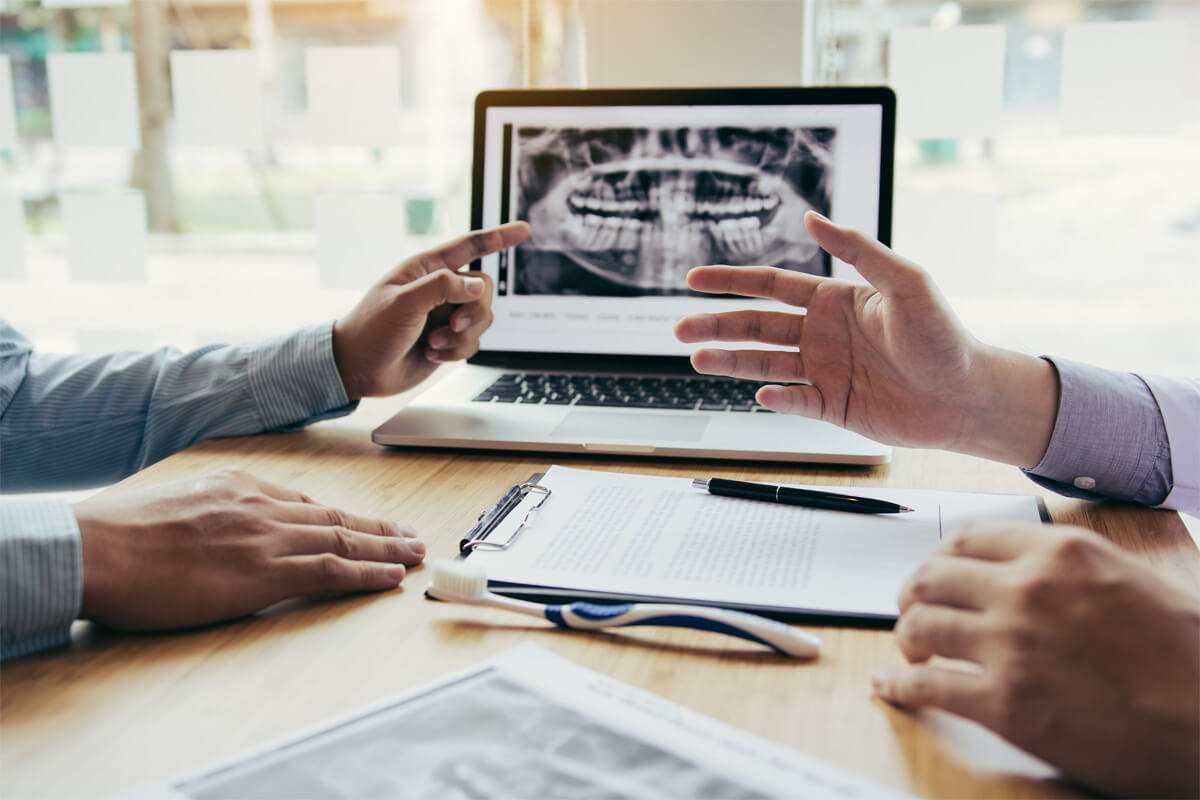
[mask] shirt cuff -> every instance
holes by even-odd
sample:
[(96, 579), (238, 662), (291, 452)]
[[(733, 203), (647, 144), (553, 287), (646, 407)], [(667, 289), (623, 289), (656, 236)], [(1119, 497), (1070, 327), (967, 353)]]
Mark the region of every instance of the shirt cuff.
[(69, 642), (71, 623), (78, 617), (82, 603), (82, 550), (79, 529), (70, 504), (64, 501), (34, 501), (0, 502), (0, 659), (8, 659)]
[(1159, 407), (1170, 445), (1171, 489), (1161, 506), (1200, 515), (1200, 378), (1173, 378), (1154, 376), (1143, 376)]
[(1040, 463), (1025, 472), (1031, 479), (1061, 494), (1092, 499), (1115, 498), (1151, 505), (1160, 504), (1168, 494), (1172, 482), (1169, 444), (1162, 416), (1151, 392), (1138, 375), (1107, 370), (1067, 360), (1044, 357), (1057, 369), (1060, 386), (1059, 410), (1050, 443)]
[(253, 346), (250, 359), (250, 387), (265, 430), (296, 430), (316, 421), (348, 414), (357, 407), (357, 403), (350, 403), (334, 358), (332, 344), (333, 322), (311, 325), (289, 335), (266, 339)]

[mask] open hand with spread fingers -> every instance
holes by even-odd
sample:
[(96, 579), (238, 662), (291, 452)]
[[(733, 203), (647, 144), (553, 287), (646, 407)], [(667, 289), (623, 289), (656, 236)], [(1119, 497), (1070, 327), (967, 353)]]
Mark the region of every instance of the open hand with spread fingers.
[(748, 310), (692, 315), (680, 321), (674, 331), (680, 342), (754, 342), (777, 346), (773, 349), (699, 349), (691, 360), (698, 372), (767, 382), (756, 398), (767, 409), (825, 420), (888, 444), (950, 449), (1028, 467), (1038, 463), (1047, 446), (1057, 408), (1057, 378), (1053, 366), (1040, 359), (983, 344), (961, 324), (927, 273), (878, 242), (809, 211), (804, 220), (808, 230), (825, 251), (858, 269), (868, 285), (768, 267), (704, 266), (689, 271), (688, 286), (696, 291), (776, 300), (796, 308), (797, 312)]

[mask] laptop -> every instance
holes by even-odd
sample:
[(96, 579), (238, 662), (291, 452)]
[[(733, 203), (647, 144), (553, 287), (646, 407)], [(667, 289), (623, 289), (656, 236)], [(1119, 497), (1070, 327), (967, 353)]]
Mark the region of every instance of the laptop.
[(671, 333), (677, 320), (691, 313), (751, 308), (787, 308), (768, 301), (693, 293), (684, 284), (688, 268), (703, 264), (760, 265), (861, 281), (852, 268), (820, 251), (800, 222), (808, 208), (890, 242), (895, 96), (887, 87), (844, 88), (612, 89), (486, 91), (478, 96), (475, 110), (472, 227), (477, 229), (519, 219), (530, 222), (533, 235), (523, 244), (474, 263), (495, 282), (494, 319), (476, 355), (444, 376), (372, 433), (380, 445), (872, 465), (889, 461), (890, 448), (827, 423), (765, 410), (752, 400), (759, 383), (696, 375), (687, 358), (697, 346), (680, 344)]

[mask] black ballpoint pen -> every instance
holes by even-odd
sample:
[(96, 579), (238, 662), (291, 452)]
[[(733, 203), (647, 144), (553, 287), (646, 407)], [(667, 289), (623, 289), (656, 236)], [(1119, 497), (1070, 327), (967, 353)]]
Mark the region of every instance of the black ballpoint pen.
[(836, 493), (717, 478), (693, 479), (693, 488), (704, 490), (713, 495), (756, 500), (831, 510), (870, 514), (912, 512), (914, 509), (891, 502)]

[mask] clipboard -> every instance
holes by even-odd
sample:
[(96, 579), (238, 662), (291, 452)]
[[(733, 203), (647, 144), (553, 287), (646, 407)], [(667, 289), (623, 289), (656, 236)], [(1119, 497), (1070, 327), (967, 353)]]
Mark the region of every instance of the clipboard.
[[(661, 594), (622, 586), (574, 585), (570, 582), (528, 582), (501, 574), (493, 576), (489, 568), (488, 589), (496, 594), (529, 601), (552, 604), (582, 600), (600, 603), (684, 603), (751, 612), (783, 620), (858, 627), (891, 628), (896, 618), (895, 613), (862, 612), (843, 607), (833, 608), (798, 607), (759, 601), (710, 597), (700, 594)], [(552, 496), (566, 503), (565, 508), (575, 508), (579, 498), (566, 489), (567, 493), (561, 499), (553, 488), (559, 484), (547, 472), (533, 473), (525, 483), (511, 486), (491, 508), (480, 513), (474, 526), (460, 541), (458, 560), (468, 559), (474, 552), (498, 554), (516, 542), (531, 520)], [(1051, 520), (1042, 496), (1027, 496), (1036, 502), (1036, 514), (1044, 523)], [(525, 517), (513, 525), (510, 519), (514, 511), (523, 506)], [(540, 511), (553, 519), (561, 513), (551, 503), (548, 510)], [(621, 475), (627, 480), (664, 480), (645, 476)], [(941, 508), (939, 504), (936, 531), (941, 529)], [(978, 496), (1006, 497), (994, 493), (974, 493)], [(533, 504), (525, 502), (532, 494), (539, 497)], [(567, 469), (567, 472), (588, 472), (590, 477), (593, 471)], [(614, 475), (610, 473), (595, 472), (595, 476)], [(508, 533), (497, 533), (501, 528)]]
[[(477, 548), (499, 550), (505, 549), (513, 543), (533, 514), (552, 495), (552, 490), (539, 484), (546, 473), (533, 473), (525, 483), (512, 486), (492, 508), (481, 513), (475, 526), (459, 542), (459, 560), (463, 559)], [(500, 523), (531, 493), (541, 495), (541, 500), (526, 514), (526, 518), (512, 535), (502, 542), (493, 541), (488, 538)], [(1050, 525), (1053, 521), (1044, 499), (1040, 495), (1037, 499), (1038, 511), (1043, 523)]]
[[(517, 538), (533, 515), (552, 493), (550, 489), (539, 484), (545, 473), (535, 473), (524, 483), (511, 487), (492, 508), (480, 514), (476, 524), (459, 543), (460, 559), (464, 558), (477, 549), (500, 550), (508, 548)], [(503, 541), (497, 541), (489, 539), (499, 524), (531, 494), (540, 496), (540, 500), (528, 512), (513, 534)]]
[[(474, 526), (459, 542), (459, 554), (455, 560), (464, 560), (477, 550), (504, 550), (513, 544), (537, 510), (553, 493), (551, 489), (538, 483), (546, 476), (544, 472), (533, 473), (523, 484), (514, 485), (501, 497), (493, 507), (480, 513)], [(637, 595), (577, 590), (554, 591), (547, 587), (537, 587), (488, 579), (488, 590), (500, 595), (549, 605), (582, 600), (600, 603), (625, 604), (631, 602), (679, 602), (660, 598)], [(530, 509), (512, 534), (500, 542), (490, 538), (500, 524), (531, 494), (542, 496), (536, 505)], [(701, 600), (689, 600), (690, 604), (727, 608), (738, 608), (727, 604), (712, 603)], [(740, 609), (757, 611), (769, 617), (792, 618), (791, 614), (774, 614), (764, 609)], [(426, 593), (427, 599), (437, 599)]]

